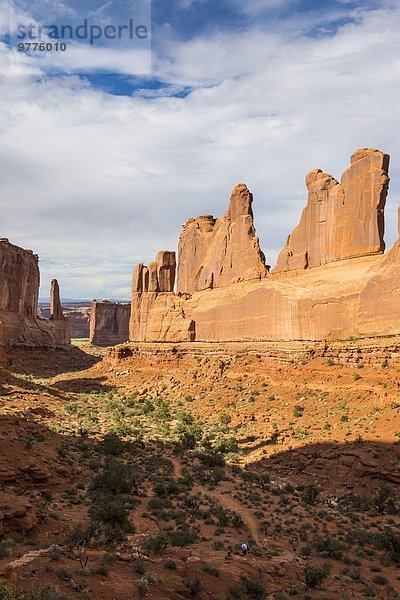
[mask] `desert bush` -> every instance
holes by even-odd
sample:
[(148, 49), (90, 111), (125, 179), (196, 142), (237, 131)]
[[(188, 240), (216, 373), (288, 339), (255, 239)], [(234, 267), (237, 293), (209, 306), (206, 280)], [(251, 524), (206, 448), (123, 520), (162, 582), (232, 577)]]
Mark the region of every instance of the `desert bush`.
[(218, 569), (207, 563), (203, 565), (203, 571), (212, 575), (217, 578), (218, 576), (219, 578), (219, 573)]
[(202, 584), (201, 579), (197, 576), (195, 579), (186, 581), (185, 584), (189, 591), (190, 595), (191, 596), (195, 596), (202, 591)]
[(301, 405), (296, 404), (294, 407), (293, 413), (294, 417), (299, 418), (303, 416), (304, 412), (304, 407)]
[(234, 587), (230, 589), (230, 598), (240, 600), (244, 598), (254, 600), (263, 600), (267, 597), (266, 590), (264, 586), (261, 581), (250, 579), (244, 575), (238, 584)]
[(191, 528), (187, 527), (182, 527), (171, 531), (170, 531), (165, 534), (167, 538), (169, 544), (174, 547), (184, 547), (189, 545), (195, 543), (198, 537), (197, 531)]
[(322, 583), (330, 573), (330, 566), (326, 563), (322, 568), (315, 566), (309, 566), (305, 567), (304, 572), (305, 583), (307, 588), (316, 589), (320, 587)]
[(0, 600), (69, 600), (69, 598), (63, 594), (61, 592), (58, 588), (51, 585), (46, 585), (37, 591), (24, 592), (12, 591), (8, 590), (1, 582), (0, 584)]
[(132, 566), (132, 571), (135, 573), (143, 575), (145, 572), (145, 565), (144, 561), (141, 560), (135, 561)]
[(142, 553), (147, 556), (160, 556), (164, 553), (166, 549), (169, 544), (169, 539), (163, 534), (152, 536), (146, 538), (142, 541), (141, 548)]
[(178, 415), (179, 421), (176, 429), (176, 433), (178, 442), (178, 447), (183, 450), (194, 450), (201, 440), (203, 436), (203, 429), (201, 423), (195, 420), (193, 416), (189, 413), (182, 412)]
[(320, 493), (320, 488), (316, 485), (312, 483), (305, 486), (304, 487), (302, 491), (302, 498), (305, 504), (310, 505), (314, 505), (317, 503)]
[(396, 563), (400, 563), (400, 534), (393, 529), (386, 527), (383, 532), (383, 533), (377, 536), (376, 543), (379, 549), (383, 549), (391, 560)]
[(99, 444), (98, 448), (102, 453), (107, 455), (116, 457), (121, 455), (124, 451), (130, 447), (130, 445), (122, 440), (116, 433), (108, 433)]
[(170, 570), (176, 570), (177, 567), (176, 562), (170, 559), (166, 561), (165, 560), (164, 567)]
[(159, 476), (154, 478), (153, 486), (154, 492), (157, 496), (164, 497), (168, 497), (177, 494), (179, 490), (179, 485), (172, 477), (166, 476), (163, 477)]
[(133, 533), (134, 529), (133, 525), (129, 520), (129, 511), (122, 500), (118, 499), (110, 501), (95, 504), (88, 510), (97, 536), (103, 536), (106, 542), (116, 542), (123, 541), (128, 533)]
[(392, 486), (386, 483), (382, 483), (379, 490), (373, 499), (372, 503), (378, 512), (382, 515), (386, 512), (395, 512), (394, 491)]
[(343, 557), (343, 544), (339, 541), (334, 538), (328, 537), (317, 539), (315, 543), (315, 547), (318, 553), (325, 554), (329, 557), (334, 559), (339, 560)]
[(147, 506), (150, 510), (154, 510), (158, 511), (167, 509), (172, 507), (173, 505), (170, 499), (168, 498), (160, 497), (162, 498), (153, 498), (149, 501)]
[(97, 475), (92, 482), (90, 489), (92, 497), (96, 497), (94, 492), (98, 492), (114, 496), (121, 494), (129, 494), (133, 492), (137, 492), (137, 483), (135, 475), (129, 467), (123, 463), (113, 460), (107, 462), (106, 466), (103, 472)]
[(0, 543), (0, 559), (10, 556), (14, 544), (13, 540), (9, 539), (5, 540), (1, 540)]

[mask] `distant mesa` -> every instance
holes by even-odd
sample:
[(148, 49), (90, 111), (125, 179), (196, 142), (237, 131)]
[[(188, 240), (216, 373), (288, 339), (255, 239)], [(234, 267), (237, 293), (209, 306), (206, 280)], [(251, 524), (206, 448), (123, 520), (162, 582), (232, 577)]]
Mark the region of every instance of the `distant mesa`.
[(129, 325), (131, 310), (131, 303), (122, 303), (110, 302), (106, 300), (98, 301), (94, 299), (91, 306), (90, 325), (90, 343), (99, 346), (110, 346), (123, 343), (129, 341)]

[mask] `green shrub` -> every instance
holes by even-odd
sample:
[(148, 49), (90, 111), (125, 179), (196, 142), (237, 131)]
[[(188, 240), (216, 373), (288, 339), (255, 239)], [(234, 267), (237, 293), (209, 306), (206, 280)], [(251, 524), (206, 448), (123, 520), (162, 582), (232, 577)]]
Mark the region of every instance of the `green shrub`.
[(218, 569), (207, 563), (203, 565), (203, 571), (212, 575), (217, 578), (219, 577), (219, 573)]
[(379, 490), (373, 499), (372, 503), (382, 516), (385, 512), (395, 512), (395, 505), (393, 497), (394, 493), (392, 486), (386, 483), (382, 483)]
[(129, 520), (129, 511), (122, 500), (117, 499), (111, 501), (95, 504), (89, 509), (89, 514), (95, 527), (97, 534), (104, 536), (106, 542), (115, 542), (122, 541), (126, 538), (126, 534), (135, 532), (132, 524)]
[(313, 566), (309, 566), (305, 567), (304, 572), (305, 583), (307, 588), (316, 589), (320, 587), (322, 583), (330, 573), (330, 567), (327, 563), (322, 568)]
[(294, 417), (299, 418), (303, 416), (304, 412), (304, 407), (301, 405), (295, 405), (294, 408), (293, 413)]
[(166, 549), (169, 544), (169, 541), (165, 534), (159, 534), (161, 535), (151, 536), (146, 538), (142, 541), (141, 548), (142, 553), (147, 556), (160, 556), (164, 553)]
[(195, 596), (202, 591), (202, 584), (201, 580), (198, 576), (193, 580), (188, 580), (184, 583), (189, 590), (190, 594), (190, 596)]
[(0, 559), (10, 556), (14, 543), (12, 539), (8, 539), (6, 540), (1, 540), (0, 543)]
[(123, 463), (114, 460), (108, 462), (104, 471), (96, 476), (93, 481), (90, 488), (93, 496), (93, 492), (99, 492), (115, 496), (119, 494), (129, 494), (137, 491), (137, 484), (136, 479), (131, 469)]
[(240, 583), (230, 590), (230, 597), (236, 600), (237, 599), (239, 600), (244, 598), (254, 600), (265, 600), (267, 594), (264, 586), (261, 581), (256, 580), (252, 580), (245, 576), (244, 575), (241, 579)]
[(135, 562), (134, 562), (132, 566), (132, 570), (135, 574), (136, 573), (143, 575), (145, 572), (145, 564), (143, 561), (139, 560)]
[(317, 540), (315, 546), (318, 553), (325, 554), (329, 557), (334, 559), (339, 560), (343, 557), (343, 544), (339, 541), (333, 538), (329, 537), (324, 537), (326, 538), (321, 538)]
[(393, 529), (386, 527), (383, 533), (378, 536), (376, 542), (378, 548), (382, 549), (386, 552), (390, 559), (396, 563), (400, 563), (400, 533), (398, 533)]
[(312, 483), (305, 486), (304, 487), (302, 491), (302, 498), (305, 504), (310, 505), (314, 505), (317, 503), (320, 493), (320, 488), (316, 485)]
[(171, 477), (160, 477), (156, 478), (153, 486), (154, 492), (157, 496), (163, 497), (167, 497), (171, 496), (175, 494), (179, 491), (179, 486), (177, 482)]
[(51, 585), (46, 585), (38, 591), (22, 592), (10, 591), (0, 582), (0, 600), (69, 600), (69, 598), (60, 592), (58, 588)]

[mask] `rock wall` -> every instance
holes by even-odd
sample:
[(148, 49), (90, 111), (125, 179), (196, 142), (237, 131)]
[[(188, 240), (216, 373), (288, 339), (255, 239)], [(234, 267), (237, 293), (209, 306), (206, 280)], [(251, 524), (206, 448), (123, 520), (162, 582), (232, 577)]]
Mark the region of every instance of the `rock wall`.
[(175, 252), (162, 251), (157, 254), (156, 262), (151, 263), (147, 266), (140, 263), (134, 269), (132, 280), (132, 307), (130, 323), (130, 332), (129, 339), (140, 341), (193, 341), (195, 336), (194, 331), (194, 324), (191, 319), (187, 319), (183, 307), (184, 299), (174, 294), (173, 289), (175, 280), (176, 264)]
[(81, 309), (71, 310), (67, 312), (67, 316), (68, 320), (71, 338), (76, 339), (82, 339), (90, 337), (90, 308), (88, 309)]
[(264, 255), (260, 248), (259, 241), (255, 234), (252, 207), (253, 197), (245, 184), (238, 184), (232, 193), (228, 210), (222, 218), (216, 219), (209, 215), (198, 217), (185, 223), (179, 239), (178, 258), (178, 273), (177, 292), (191, 294), (196, 291), (228, 286), (239, 281), (265, 278), (267, 274)]
[(103, 300), (99, 302), (94, 300), (91, 307), (90, 328), (90, 333), (89, 338), (91, 343), (98, 346), (111, 346), (123, 343), (129, 340), (129, 324), (131, 312), (131, 303), (116, 303)]
[(67, 345), (70, 341), (68, 328), (68, 324), (62, 317), (55, 321), (46, 321), (38, 317), (38, 299), (40, 280), (38, 257), (32, 251), (23, 249), (12, 244), (4, 237), (0, 241), (0, 320), (3, 336), (4, 346), (15, 345), (54, 347)]
[(12, 244), (5, 238), (0, 238), (0, 312), (6, 312), (17, 313), (22, 316), (27, 317), (36, 317), (38, 306), (38, 297), (40, 281), (40, 276), (38, 262), (38, 256), (34, 254), (31, 250), (25, 250)]
[(387, 254), (383, 254), (384, 210), (389, 179), (387, 172), (390, 157), (376, 150), (361, 149), (352, 156), (350, 168), (344, 173), (340, 184), (331, 177), (317, 170), (308, 175), (309, 200), (299, 225), (291, 235), (274, 271), (266, 277), (266, 270), (254, 229), (251, 207), (252, 197), (243, 183), (234, 189), (227, 214), (217, 221), (208, 216), (189, 221), (180, 235), (177, 294), (158, 292), (156, 263), (146, 266), (139, 264), (134, 271), (130, 341), (157, 342), (267, 340), (329, 340), (400, 334), (400, 241)]
[(306, 182), (309, 193), (307, 206), (304, 210), (299, 224), (288, 238), (285, 247), (279, 256), (274, 272), (289, 271), (314, 267), (345, 259), (382, 253), (385, 247), (383, 238), (384, 232), (384, 211), (389, 181), (388, 173), (389, 156), (377, 150), (362, 149), (352, 154), (350, 167), (344, 172), (340, 184), (331, 176), (317, 169), (307, 175)]
[(357, 315), (360, 324), (359, 329), (360, 336), (385, 335), (392, 335), (397, 321), (397, 330), (400, 330), (400, 208), (398, 218), (399, 235), (399, 239), (394, 245), (388, 253), (384, 255), (374, 271), (371, 272), (371, 277), (361, 293), (359, 310)]

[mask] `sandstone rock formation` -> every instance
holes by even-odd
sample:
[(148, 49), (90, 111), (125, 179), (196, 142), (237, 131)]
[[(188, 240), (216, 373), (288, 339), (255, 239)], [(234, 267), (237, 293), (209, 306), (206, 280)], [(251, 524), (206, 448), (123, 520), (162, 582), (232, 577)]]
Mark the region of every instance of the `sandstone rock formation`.
[(51, 283), (50, 296), (50, 320), (60, 321), (64, 320), (60, 297), (60, 293), (58, 281), (54, 278)]
[[(83, 301), (81, 302), (72, 301), (68, 302), (63, 302), (62, 307), (64, 317), (68, 322), (69, 331), (71, 339), (80, 338), (89, 338), (90, 332), (90, 319), (91, 303)], [(50, 303), (43, 302), (39, 302), (39, 316), (44, 319), (50, 319)]]
[(110, 346), (122, 343), (129, 340), (129, 324), (131, 312), (131, 303), (120, 303), (110, 302), (106, 300), (98, 301), (94, 300), (91, 307), (90, 330), (90, 334), (89, 338), (91, 343), (98, 346)]
[(31, 530), (36, 526), (38, 521), (37, 518), (36, 510), (27, 498), (19, 497), (10, 494), (0, 493), (0, 537), (11, 532), (25, 532)]
[(134, 271), (130, 340), (135, 341), (154, 341), (307, 340), (320, 340), (400, 333), (400, 240), (387, 254), (383, 254), (384, 209), (388, 185), (388, 156), (376, 150), (361, 149), (352, 156), (350, 168), (345, 172), (340, 183), (318, 170), (308, 175), (309, 200), (299, 225), (290, 237), (273, 273), (267, 277), (263, 258), (254, 230), (251, 208), (252, 196), (242, 183), (234, 190), (228, 212), (219, 220), (207, 216), (188, 221), (180, 235), (177, 295), (172, 292), (159, 292), (159, 281), (155, 282), (155, 266), (138, 265)]
[(0, 238), (0, 320), (2, 327), (4, 345), (22, 344), (23, 345), (53, 347), (67, 345), (70, 341), (67, 321), (61, 320), (48, 322), (38, 318), (38, 299), (40, 279), (38, 257), (32, 251), (23, 249), (12, 244), (6, 238)]
[(158, 290), (154, 291), (165, 292), (173, 292), (175, 283), (176, 265), (176, 257), (175, 252), (169, 251), (160, 251), (157, 255), (156, 260), (158, 284)]
[(265, 258), (260, 248), (258, 239), (255, 235), (252, 207), (253, 197), (245, 184), (239, 184), (234, 189), (231, 196), (229, 208), (223, 217), (216, 219), (208, 215), (189, 220), (183, 227), (179, 242), (178, 259), (178, 278), (177, 289), (178, 293), (187, 293), (191, 294), (196, 291), (226, 286), (239, 281), (265, 278), (267, 274), (265, 263)]
[(394, 325), (396, 322), (400, 323), (400, 207), (398, 217), (399, 238), (389, 252), (382, 257), (375, 269), (371, 271), (371, 276), (361, 293), (358, 315), (360, 336), (383, 335), (391, 335), (394, 331)]
[(25, 250), (12, 244), (5, 238), (0, 238), (0, 312), (6, 312), (17, 313), (25, 317), (34, 317), (37, 315), (38, 301), (38, 294), (40, 282), (40, 276), (38, 262), (38, 256), (34, 254), (31, 250)]
[[(160, 251), (157, 255), (156, 261), (147, 266), (140, 263), (134, 268), (132, 280), (132, 304), (129, 339), (141, 341), (194, 341), (194, 324), (191, 319), (187, 319), (182, 306), (183, 300), (176, 296), (173, 291), (175, 279), (176, 267), (175, 251)], [(147, 315), (151, 315), (151, 319), (147, 320)]]
[(350, 167), (344, 172), (340, 184), (331, 176), (317, 169), (307, 175), (306, 182), (309, 193), (308, 204), (304, 210), (299, 224), (288, 238), (285, 247), (279, 256), (274, 273), (309, 268), (345, 259), (382, 253), (385, 247), (383, 239), (384, 229), (384, 212), (389, 180), (388, 174), (389, 156), (377, 150), (362, 149), (352, 154)]

